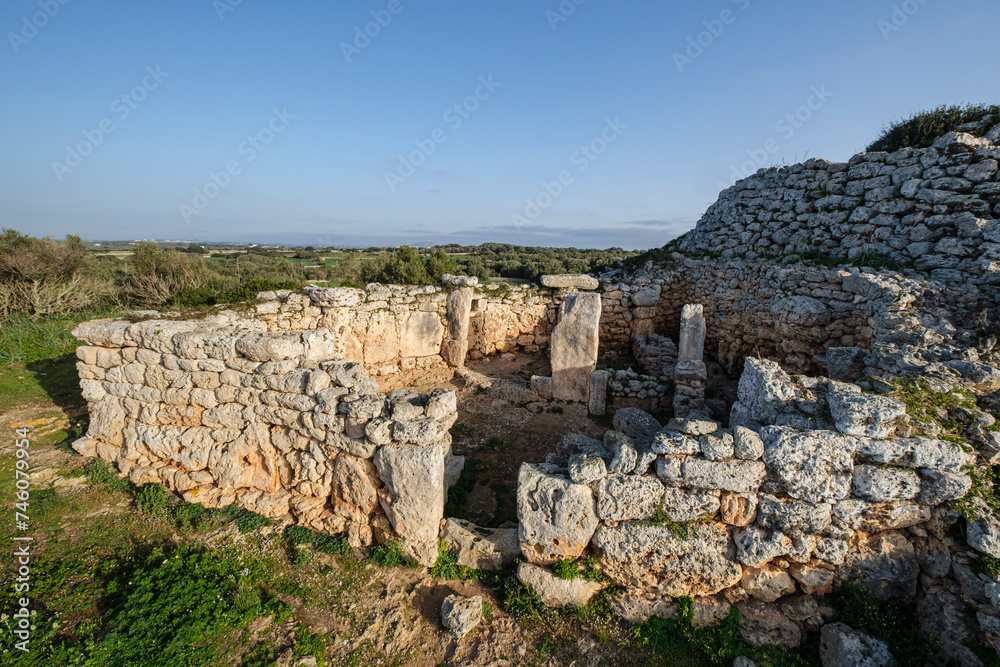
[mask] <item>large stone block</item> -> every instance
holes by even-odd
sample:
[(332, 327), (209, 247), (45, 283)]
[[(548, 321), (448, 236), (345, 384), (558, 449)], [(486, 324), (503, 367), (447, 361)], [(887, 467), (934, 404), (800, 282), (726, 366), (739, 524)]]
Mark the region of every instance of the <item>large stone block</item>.
[(622, 522), (614, 526), (605, 525), (598, 529), (593, 540), (599, 566), (616, 584), (641, 589), (671, 597), (712, 595), (741, 581), (742, 569), (735, 558), (735, 549), (725, 527), (714, 524), (693, 527), (688, 539), (677, 536), (669, 528), (637, 523)]
[(765, 448), (763, 459), (769, 470), (776, 477), (784, 491), (794, 498), (814, 502), (833, 501), (845, 498), (850, 494), (852, 475), (854, 471), (853, 458), (856, 445), (854, 439), (831, 431), (813, 431), (803, 432), (785, 427), (765, 427), (762, 432)]
[(401, 357), (421, 357), (434, 355), (440, 353), (443, 334), (443, 329), (440, 319), (436, 313), (424, 312), (412, 312), (408, 317), (400, 332), (399, 345), (399, 353)]
[(449, 365), (455, 367), (464, 367), (468, 346), (471, 307), (473, 298), (473, 290), (469, 287), (462, 287), (452, 292), (447, 299), (448, 337), (442, 349), (442, 356)]
[(379, 491), (380, 501), (393, 528), (410, 552), (424, 565), (431, 565), (436, 560), (439, 526), (443, 517), (445, 493), (445, 476), (444, 447), (440, 444), (417, 446), (394, 443), (378, 448), (373, 462), (384, 485)]
[(588, 402), (590, 377), (595, 370), (598, 356), (599, 334), (601, 310), (601, 296), (596, 293), (577, 293), (567, 295), (560, 309), (560, 320), (553, 331), (550, 345), (553, 383), (553, 397), (558, 400)]
[(529, 561), (540, 564), (546, 564), (563, 559), (575, 559), (582, 554), (597, 528), (598, 522), (593, 494), (588, 486), (574, 484), (564, 476), (556, 473), (557, 468), (549, 464), (534, 464), (523, 463), (520, 468), (517, 493), (517, 510), (520, 523), (519, 536), (522, 552)]
[(541, 278), (541, 284), (545, 287), (556, 289), (577, 290), (577, 289), (590, 290), (597, 289), (599, 282), (596, 278), (585, 274), (559, 274), (557, 275), (543, 275)]
[(679, 364), (686, 361), (703, 361), (704, 345), (707, 331), (702, 304), (689, 304), (682, 307), (677, 360)]

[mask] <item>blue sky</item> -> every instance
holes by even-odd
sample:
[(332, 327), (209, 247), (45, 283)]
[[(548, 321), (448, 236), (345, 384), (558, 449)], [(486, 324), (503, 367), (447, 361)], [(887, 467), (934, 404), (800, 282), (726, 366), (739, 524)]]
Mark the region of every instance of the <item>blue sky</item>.
[(679, 3), (648, 0), (405, 0), (352, 1), (174, 0), (167, 2), (92, 0), (8, 0), (0, 12), (0, 91), (4, 147), (0, 157), (0, 225), (36, 235), (78, 234), (91, 239), (199, 239), (341, 245), (508, 242), (529, 245), (641, 248), (659, 246), (686, 230), (741, 172), (816, 156), (841, 161), (863, 148), (888, 121), (941, 103), (992, 102), (1000, 100), (1000, 52), (988, 37), (1000, 16), (995, 0), (769, 2), (742, 0)]

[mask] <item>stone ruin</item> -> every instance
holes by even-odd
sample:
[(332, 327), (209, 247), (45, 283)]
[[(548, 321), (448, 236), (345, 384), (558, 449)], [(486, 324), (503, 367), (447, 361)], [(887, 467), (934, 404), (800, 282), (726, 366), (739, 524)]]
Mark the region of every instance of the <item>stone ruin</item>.
[[(659, 263), (592, 276), (545, 276), (541, 286), (478, 285), (474, 279), (448, 276), (442, 286), (345, 288), (263, 293), (249, 309), (186, 322), (164, 319), (95, 321), (77, 327), (80, 380), (91, 414), (90, 430), (73, 447), (113, 463), (136, 483), (158, 482), (205, 506), (239, 505), (273, 518), (345, 535), (357, 547), (398, 539), (425, 566), (434, 562), (442, 538), (466, 566), (497, 569), (521, 558), (517, 575), (550, 605), (585, 604), (601, 584), (556, 579), (549, 565), (588, 554), (621, 590), (613, 605), (626, 619), (676, 615), (676, 597), (692, 595), (699, 619), (722, 619), (735, 604), (744, 636), (752, 645), (797, 645), (805, 633), (834, 620), (823, 597), (841, 582), (857, 579), (884, 596), (915, 605), (923, 628), (938, 634), (962, 665), (982, 664), (963, 643), (972, 634), (1000, 640), (1000, 578), (972, 569), (977, 557), (1000, 558), (1000, 521), (971, 487), (974, 469), (1000, 463), (1000, 439), (992, 413), (1000, 409), (1000, 359), (990, 325), (999, 319), (994, 244), (999, 248), (996, 137), (983, 139), (951, 134), (929, 150), (855, 156), (847, 166), (816, 161), (761, 173), (727, 190), (694, 232), (678, 244), (691, 252), (722, 246), (722, 257), (669, 256)], [(544, 462), (523, 462), (517, 487), (518, 527), (487, 530), (442, 515), (448, 488), (460, 475), (462, 459), (452, 456), (449, 430), (458, 414), (454, 391), (420, 393), (404, 388), (417, 381), (446, 381), (472, 359), (521, 353), (548, 353), (552, 375), (530, 379), (538, 399), (584, 402), (592, 414), (613, 413), (613, 427), (600, 440), (569, 433)], [(890, 397), (893, 378), (919, 377), (934, 392), (966, 391), (980, 406), (963, 408), (973, 424), (958, 443)], [(915, 262), (898, 272), (771, 261), (761, 254), (837, 250), (829, 241), (847, 230), (846, 249), (877, 249)], [(709, 376), (722, 370), (740, 376), (735, 403), (707, 396)], [(633, 355), (639, 370), (597, 370), (598, 358)], [(674, 415), (663, 424), (648, 413), (663, 411)], [(963, 497), (966, 519), (954, 506)]]

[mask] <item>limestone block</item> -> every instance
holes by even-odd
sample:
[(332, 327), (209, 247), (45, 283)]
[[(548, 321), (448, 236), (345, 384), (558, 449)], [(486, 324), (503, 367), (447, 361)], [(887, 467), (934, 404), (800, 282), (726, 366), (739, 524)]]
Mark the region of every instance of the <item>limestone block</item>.
[(522, 563), (518, 566), (517, 578), (539, 596), (544, 604), (551, 607), (584, 607), (596, 593), (604, 586), (600, 583), (588, 581), (582, 577), (570, 580), (558, 578), (548, 569), (529, 563)]
[(590, 375), (589, 401), (588, 410), (592, 415), (604, 415), (606, 410), (607, 391), (610, 375), (610, 371), (596, 371)]
[(589, 487), (573, 483), (565, 477), (556, 473), (556, 467), (548, 464), (533, 464), (523, 463), (519, 471), (517, 494), (518, 517), (520, 522), (519, 536), (522, 552), (529, 561), (540, 564), (546, 564), (562, 559), (575, 559), (582, 554), (597, 527), (598, 521), (593, 494)]
[(541, 284), (545, 287), (556, 289), (576, 290), (580, 289), (585, 290), (593, 290), (598, 288), (600, 282), (595, 278), (585, 274), (562, 274), (558, 275), (543, 275), (541, 278)]
[(697, 526), (687, 540), (679, 537), (668, 528), (638, 523), (623, 522), (614, 526), (602, 525), (594, 535), (593, 544), (601, 570), (619, 585), (642, 589), (669, 597), (712, 595), (739, 582), (743, 570), (735, 559), (735, 550), (725, 528), (714, 524)]
[(444, 509), (445, 487), (444, 446), (437, 444), (422, 447), (392, 443), (378, 448), (374, 458), (374, 464), (384, 485), (379, 491), (380, 502), (393, 528), (414, 556), (424, 565), (431, 565), (436, 559), (438, 532)]
[(403, 357), (420, 357), (438, 354), (441, 350), (441, 344), (444, 332), (440, 319), (436, 313), (422, 312), (413, 312), (408, 317), (400, 332), (399, 341), (399, 355)]
[(762, 432), (765, 450), (763, 460), (771, 473), (775, 475), (784, 491), (794, 498), (816, 502), (839, 500), (847, 497), (851, 489), (851, 476), (854, 471), (853, 458), (856, 447), (854, 439), (829, 431), (815, 431), (801, 432), (790, 428), (769, 426), (764, 428)]
[(706, 325), (702, 305), (689, 304), (684, 306), (681, 313), (680, 330), (677, 359), (679, 364), (685, 361), (702, 361), (704, 354), (704, 345), (706, 334)]
[(587, 402), (589, 398), (589, 380), (596, 367), (598, 350), (601, 303), (600, 295), (595, 293), (574, 293), (566, 296), (560, 308), (560, 320), (553, 331), (551, 342), (551, 355), (553, 386), (553, 397), (558, 400)]

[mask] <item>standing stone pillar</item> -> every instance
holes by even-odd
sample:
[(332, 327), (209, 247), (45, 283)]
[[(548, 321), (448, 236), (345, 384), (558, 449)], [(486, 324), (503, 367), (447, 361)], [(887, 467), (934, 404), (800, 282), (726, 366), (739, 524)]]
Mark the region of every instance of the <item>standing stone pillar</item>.
[(706, 334), (706, 325), (703, 312), (703, 306), (699, 304), (695, 305), (690, 304), (683, 307), (681, 315), (678, 351), (678, 363), (686, 361), (703, 361), (704, 349)]
[(674, 376), (675, 387), (674, 396), (674, 413), (677, 418), (711, 418), (704, 401), (707, 370), (703, 360), (706, 326), (702, 305), (689, 305), (682, 307), (677, 364)]
[(471, 287), (461, 287), (450, 294), (447, 301), (448, 339), (443, 343), (441, 354), (450, 367), (463, 368), (468, 350), (468, 342), (471, 307), (473, 299), (473, 291)]
[(601, 296), (597, 293), (571, 293), (566, 295), (561, 307), (559, 322), (553, 330), (550, 344), (552, 373), (552, 395), (556, 400), (589, 402), (590, 375), (596, 370), (598, 355), (600, 318), (602, 310)]

